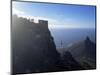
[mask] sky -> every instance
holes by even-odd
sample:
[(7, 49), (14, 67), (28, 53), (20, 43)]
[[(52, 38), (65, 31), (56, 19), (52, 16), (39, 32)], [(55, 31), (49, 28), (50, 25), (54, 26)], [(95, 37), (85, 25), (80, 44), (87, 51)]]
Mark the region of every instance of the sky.
[(79, 5), (63, 4), (56, 4), (46, 3), (42, 3), (26, 2), (21, 2), (13, 1), (12, 4), (12, 13), (22, 17), (30, 18), (34, 18), (34, 21), (37, 22), (38, 22), (38, 19), (47, 20), (48, 20), (48, 22), (49, 28), (53, 29), (57, 28), (55, 29), (68, 28), (95, 28), (95, 24), (96, 20), (95, 22), (96, 11), (96, 7), (94, 6)]

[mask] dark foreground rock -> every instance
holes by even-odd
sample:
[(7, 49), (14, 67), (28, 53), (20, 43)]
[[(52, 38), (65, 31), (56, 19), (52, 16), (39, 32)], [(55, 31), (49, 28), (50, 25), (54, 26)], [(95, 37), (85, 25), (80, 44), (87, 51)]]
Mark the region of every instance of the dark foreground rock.
[(13, 58), (12, 65), (13, 63), (12, 68), (14, 75), (15, 74), (25, 73), (40, 72), (45, 72), (52, 71), (56, 70), (56, 67), (55, 67), (59, 61), (60, 56), (58, 52), (56, 51), (56, 47), (52, 37), (48, 28), (48, 21), (39, 20), (39, 23), (37, 23), (31, 22), (31, 21), (24, 18), (19, 17), (18, 18), (15, 14), (12, 19), (12, 60)]

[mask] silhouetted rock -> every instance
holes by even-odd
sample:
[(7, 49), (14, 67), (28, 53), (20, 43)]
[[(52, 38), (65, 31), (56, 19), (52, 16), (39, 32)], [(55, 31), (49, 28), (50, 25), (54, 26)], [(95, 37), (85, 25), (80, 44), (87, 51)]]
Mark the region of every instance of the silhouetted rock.
[(78, 70), (82, 70), (83, 69), (81, 65), (77, 62), (69, 51), (65, 51), (67, 52), (63, 53), (61, 60), (62, 65), (61, 66), (63, 70), (67, 71)]
[(67, 51), (71, 52), (72, 55), (75, 59), (76, 60), (81, 64), (82, 64), (85, 69), (95, 69), (96, 67), (96, 44), (92, 42), (88, 36), (87, 36), (85, 40), (74, 44), (70, 47), (66, 49)]
[(19, 17), (18, 17), (15, 15), (13, 15), (12, 18), (12, 54), (13, 62), (12, 60), (13, 65), (12, 66), (13, 74), (27, 73), (31, 73), (42, 72), (54, 71), (58, 68), (56, 66), (60, 59), (59, 60), (60, 56), (59, 54), (56, 50), (56, 47), (52, 36), (51, 35), (51, 34), (48, 28), (48, 21), (40, 20), (39, 19), (39, 23), (35, 23), (25, 18)]

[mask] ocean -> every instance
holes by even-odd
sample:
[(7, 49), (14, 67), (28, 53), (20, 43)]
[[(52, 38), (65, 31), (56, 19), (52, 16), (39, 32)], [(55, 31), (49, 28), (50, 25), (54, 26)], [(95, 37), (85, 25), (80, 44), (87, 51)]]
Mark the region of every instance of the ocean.
[(87, 28), (81, 29), (83, 28), (76, 28), (78, 29), (74, 28), (70, 29), (72, 28), (68, 29), (49, 29), (53, 38), (54, 38), (54, 41), (56, 45), (56, 48), (64, 47), (68, 47), (67, 46), (80, 41), (85, 40), (87, 36), (89, 37), (91, 41), (95, 43), (96, 42), (95, 37), (96, 39), (95, 33), (96, 35), (95, 27), (94, 29), (92, 28)]

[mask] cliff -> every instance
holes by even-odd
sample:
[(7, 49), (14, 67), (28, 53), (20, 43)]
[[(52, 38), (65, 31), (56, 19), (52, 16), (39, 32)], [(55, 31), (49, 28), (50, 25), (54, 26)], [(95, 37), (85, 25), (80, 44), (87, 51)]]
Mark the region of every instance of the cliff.
[(13, 63), (12, 68), (13, 75), (14, 74), (26, 73), (39, 72), (43, 72), (54, 71), (56, 70), (56, 66), (59, 61), (60, 56), (58, 52), (56, 51), (56, 47), (52, 36), (48, 28), (48, 21), (40, 20), (39, 19), (39, 23), (35, 23), (33, 22), (34, 20), (31, 21), (28, 19), (20, 17), (18, 17), (15, 15), (13, 15), (12, 18), (12, 60), (13, 58), (12, 65)]

